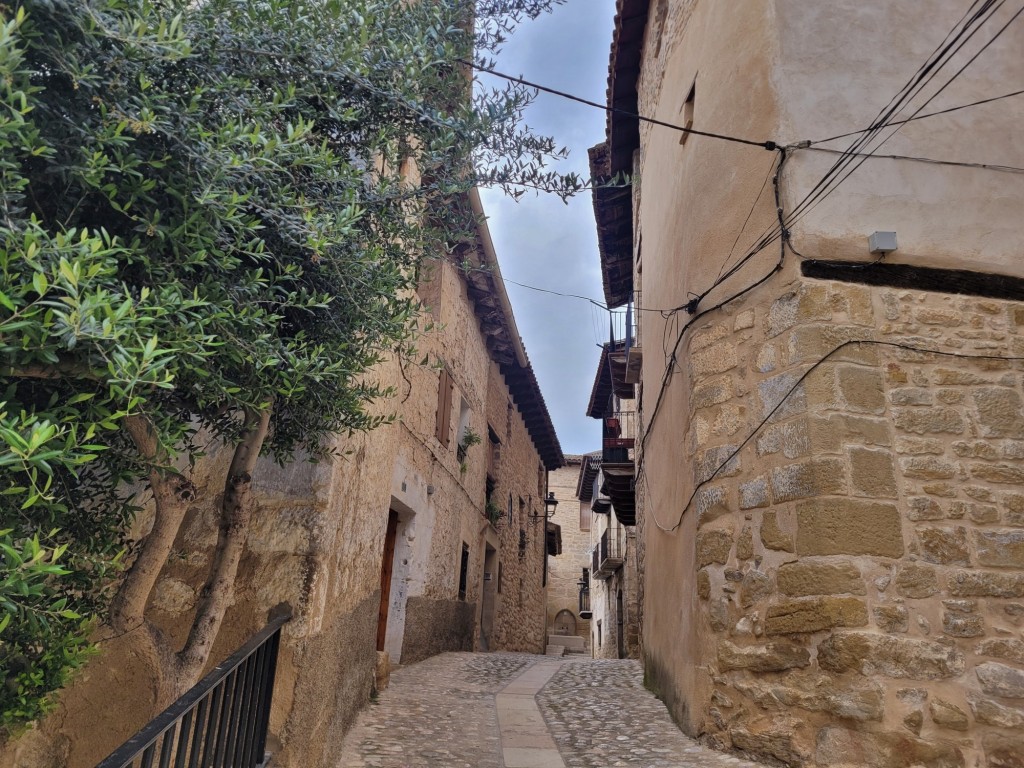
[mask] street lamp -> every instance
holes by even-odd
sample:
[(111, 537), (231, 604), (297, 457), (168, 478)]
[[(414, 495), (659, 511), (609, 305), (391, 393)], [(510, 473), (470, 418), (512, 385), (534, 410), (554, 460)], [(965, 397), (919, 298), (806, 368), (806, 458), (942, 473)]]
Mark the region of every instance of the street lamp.
[(530, 516), (531, 522), (535, 523), (542, 520), (546, 522), (554, 515), (559, 502), (555, 497), (554, 492), (548, 492), (547, 497), (543, 500), (544, 508), (544, 514), (532, 513)]
[(545, 518), (548, 519), (553, 516), (559, 503), (555, 496), (553, 491), (550, 491), (544, 501), (545, 513)]

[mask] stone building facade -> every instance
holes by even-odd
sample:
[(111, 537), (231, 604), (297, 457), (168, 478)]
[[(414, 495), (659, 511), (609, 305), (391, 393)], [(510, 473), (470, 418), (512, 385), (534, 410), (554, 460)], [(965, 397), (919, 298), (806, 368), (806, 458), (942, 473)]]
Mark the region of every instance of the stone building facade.
[[(236, 596), (210, 659), (222, 660), (264, 624), (269, 608), (281, 602), (291, 603), (295, 616), (284, 629), (269, 740), (276, 766), (331, 766), (347, 728), (370, 698), (379, 649), (403, 665), (443, 651), (485, 649), (543, 653), (546, 632), (544, 566), (547, 539), (529, 517), (542, 514), (548, 472), (562, 465), (562, 452), (514, 322), (485, 223), (475, 237), (459, 254), (459, 264), (442, 258), (424, 276), (419, 295), (429, 308), (417, 346), (430, 365), (390, 362), (369, 374), (396, 386), (396, 398), (377, 407), (398, 419), (370, 433), (339, 439), (337, 459), (314, 464), (300, 459), (284, 468), (262, 461), (254, 477), (258, 506), (238, 576)], [(100, 641), (101, 652), (61, 695), (55, 714), (0, 749), (0, 767), (90, 768), (155, 715), (155, 667), (146, 647), (130, 634)], [(193, 471), (192, 482), (205, 489), (191, 509), (150, 604), (149, 617), (175, 641), (183, 640), (217, 537), (217, 498), (206, 479), (229, 455), (215, 451)], [(477, 445), (464, 440), (468, 430), (482, 437)], [(475, 192), (467, 202), (482, 215)], [(464, 260), (478, 268), (464, 271)]]
[(591, 565), (591, 533), (592, 517), (589, 504), (580, 503), (577, 494), (577, 485), (582, 464), (589, 460), (589, 456), (567, 455), (565, 466), (549, 475), (549, 489), (559, 502), (553, 520), (559, 525), (562, 545), (561, 554), (548, 560), (547, 631), (549, 637), (569, 635), (583, 638), (585, 650), (590, 651), (591, 622), (588, 616), (581, 615), (580, 582), (586, 579), (588, 584)]
[[(610, 104), (625, 111), (609, 116), (608, 142), (591, 153), (598, 176), (632, 173), (633, 187), (600, 191), (595, 198), (607, 303), (633, 306), (640, 318), (636, 484), (646, 678), (685, 730), (720, 747), (799, 766), (1024, 766), (1024, 364), (1024, 268), (1021, 261), (1024, 176), (990, 166), (1024, 167), (1021, 144), (1012, 140), (1024, 108), (1007, 100), (905, 123), (878, 154), (900, 156), (863, 158), (878, 142), (859, 146), (864, 166), (829, 183), (827, 173), (852, 138), (800, 142), (865, 129), (946, 37), (976, 20), (956, 1), (933, 3), (925, 19), (894, 3), (836, 0), (817, 10), (792, 0), (737, 4), (692, 0), (619, 0), (608, 87)], [(940, 70), (944, 77), (893, 119), (908, 117), (988, 41), (997, 38), (925, 111), (932, 112), (1002, 94), (1023, 76), (1022, 32), (995, 6), (980, 35)], [(749, 142), (744, 144), (636, 121), (628, 112)], [(870, 252), (869, 234), (895, 230), (897, 250)]]
[(629, 352), (635, 351), (632, 327), (627, 324), (621, 330), (622, 340), (609, 342), (602, 350), (586, 414), (601, 423), (602, 447), (579, 472), (578, 495), (582, 503), (589, 506), (591, 515), (591, 569), (590, 602), (593, 613), (591, 639), (594, 658), (639, 658), (639, 609), (638, 598), (643, 575), (638, 566), (636, 528), (635, 479), (635, 449), (637, 430), (635, 391), (629, 372)]

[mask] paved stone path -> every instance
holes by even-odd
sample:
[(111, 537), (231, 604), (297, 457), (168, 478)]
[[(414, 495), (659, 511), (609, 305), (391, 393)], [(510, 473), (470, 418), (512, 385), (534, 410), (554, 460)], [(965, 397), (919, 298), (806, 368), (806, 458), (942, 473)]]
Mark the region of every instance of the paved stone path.
[(764, 766), (705, 748), (682, 734), (671, 720), (664, 706), (643, 687), (640, 665), (634, 661), (577, 660), (518, 654), (446, 653), (394, 672), (389, 688), (361, 714), (345, 741), (338, 768), (609, 768), (615, 766), (638, 766), (642, 768), (760, 768)]

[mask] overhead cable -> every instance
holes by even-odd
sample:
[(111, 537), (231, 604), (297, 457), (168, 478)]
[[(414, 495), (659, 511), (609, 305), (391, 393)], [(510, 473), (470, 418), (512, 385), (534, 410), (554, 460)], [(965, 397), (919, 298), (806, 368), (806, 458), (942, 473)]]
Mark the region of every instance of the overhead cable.
[[(961, 110), (994, 102), (1024, 94), (1024, 88), (1009, 93), (964, 104), (896, 121), (891, 121), (888, 125), (900, 125), (932, 117), (951, 113)], [(809, 142), (812, 147), (816, 145), (864, 133), (868, 131), (871, 127), (849, 132)]]
[[(905, 122), (898, 125), (871, 150), (861, 153), (890, 123), (900, 110), (921, 92), (941, 70), (993, 16), (1005, 4), (1006, 0), (986, 0), (976, 12), (967, 14), (968, 22), (958, 31), (954, 28), (929, 60), (909, 82), (913, 84), (909, 89), (906, 85), (883, 112), (885, 119), (875, 121), (868, 134), (853, 142), (825, 175), (793, 210), (787, 218), (786, 223), (790, 227), (826, 198), (858, 169), (868, 158), (897, 133)], [(986, 43), (909, 117), (915, 117), (967, 69), (987, 48), (993, 44), (1024, 11), (1023, 5)], [(978, 6), (976, 1), (971, 8)]]
[[(980, 169), (1011, 173), (1024, 173), (1024, 167), (961, 161), (954, 161), (937, 159), (925, 157), (893, 154), (879, 154), (874, 152), (866, 153), (853, 153), (852, 157), (862, 157), (866, 159), (881, 159), (900, 160), (948, 166)], [(812, 146), (807, 148), (810, 151), (835, 154), (843, 154), (843, 150)]]
[[(652, 514), (652, 518), (658, 528), (666, 532), (672, 532), (679, 528), (686, 513), (700, 489), (713, 480), (728, 466), (783, 406), (792, 395), (814, 371), (842, 350), (853, 345), (871, 345), (945, 357), (974, 360), (1024, 361), (1023, 356), (1005, 356), (986, 354), (969, 354), (932, 349), (895, 342), (867, 339), (843, 341), (814, 363), (800, 376), (790, 386), (775, 405), (739, 445), (705, 478), (696, 484), (689, 498), (680, 511), (677, 521), (670, 527), (666, 527), (657, 520), (656, 514)], [(638, 471), (643, 475), (644, 467), (642, 463)], [(644, 457), (641, 453), (641, 462)]]
[(626, 110), (606, 105), (513, 76), (474, 63), (464, 59), (455, 60), (478, 71), (543, 92), (551, 94), (608, 112), (636, 119), (640, 121), (690, 134), (771, 150), (776, 150), (777, 144), (772, 141), (757, 141), (683, 126), (659, 120)]

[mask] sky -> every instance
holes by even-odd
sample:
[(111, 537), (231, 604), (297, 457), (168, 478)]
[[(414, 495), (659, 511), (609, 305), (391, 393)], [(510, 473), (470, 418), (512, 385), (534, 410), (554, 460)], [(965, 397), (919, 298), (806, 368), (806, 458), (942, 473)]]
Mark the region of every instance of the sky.
[[(599, 345), (608, 339), (608, 314), (585, 301), (547, 294), (517, 286), (515, 282), (559, 292), (587, 296), (604, 302), (591, 193), (584, 190), (567, 204), (551, 194), (526, 195), (517, 203), (496, 190), (481, 191), (488, 223), (519, 330), (565, 454), (581, 454), (600, 449), (600, 422), (585, 415), (600, 353)], [(521, 26), (497, 58), (496, 70), (601, 103), (606, 102), (606, 84), (615, 0), (569, 0), (551, 13)], [(571, 153), (557, 169), (589, 176), (587, 149), (605, 139), (605, 113), (601, 110), (541, 92), (526, 114), (526, 124), (540, 133), (552, 136)], [(502, 81), (481, 74), (482, 83), (501, 86)]]

